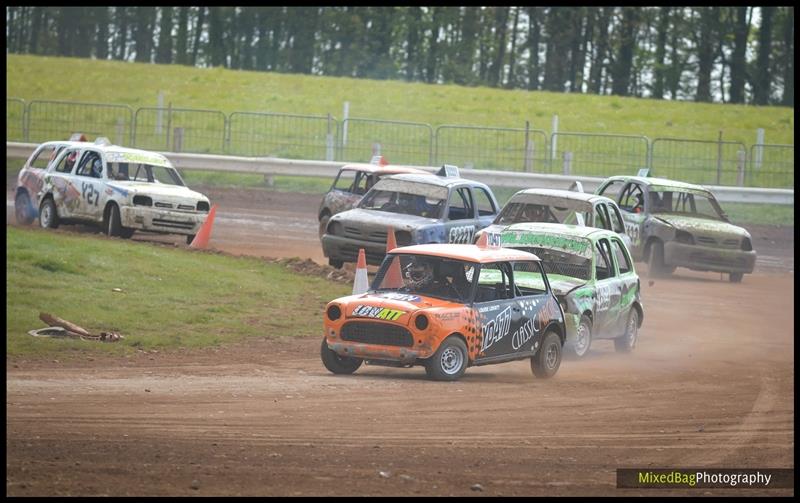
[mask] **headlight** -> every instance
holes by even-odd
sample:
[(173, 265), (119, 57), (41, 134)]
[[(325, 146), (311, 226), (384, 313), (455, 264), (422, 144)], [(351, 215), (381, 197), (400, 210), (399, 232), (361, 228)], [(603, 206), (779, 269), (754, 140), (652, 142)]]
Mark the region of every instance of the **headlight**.
[(342, 233), (342, 225), (339, 221), (334, 221), (329, 224), (327, 230), (328, 234), (335, 235), (341, 235)]
[(328, 318), (332, 321), (334, 321), (340, 318), (341, 314), (341, 310), (338, 305), (330, 305), (327, 310), (327, 314)]
[(205, 201), (201, 201), (197, 203), (197, 211), (204, 212), (208, 212), (209, 210), (209, 203)]
[(153, 199), (148, 196), (140, 195), (135, 195), (133, 198), (133, 205), (152, 206), (153, 204), (152, 200)]
[(748, 237), (744, 237), (742, 241), (741, 246), (741, 250), (744, 251), (752, 251), (752, 246), (751, 241)]
[(680, 243), (692, 245), (694, 244), (694, 239), (692, 235), (688, 232), (680, 230), (677, 230), (675, 236), (676, 241)]
[(415, 325), (418, 330), (424, 330), (428, 327), (429, 323), (429, 321), (426, 315), (422, 314), (419, 314), (415, 319)]
[(412, 240), (412, 236), (410, 232), (406, 231), (398, 231), (395, 233), (396, 241), (398, 247), (403, 246), (407, 246), (411, 244)]

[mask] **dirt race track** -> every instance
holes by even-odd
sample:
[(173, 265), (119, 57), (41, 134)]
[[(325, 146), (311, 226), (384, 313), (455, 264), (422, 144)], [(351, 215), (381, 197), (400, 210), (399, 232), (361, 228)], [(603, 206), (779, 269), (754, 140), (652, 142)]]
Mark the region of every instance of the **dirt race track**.
[[(645, 265), (637, 264), (642, 280), (645, 315), (639, 346), (631, 355), (616, 354), (610, 341), (598, 341), (584, 361), (565, 360), (553, 380), (536, 380), (526, 361), (472, 368), (455, 384), (427, 381), (423, 370), (365, 366), (349, 377), (327, 373), (319, 359), (320, 337), (254, 337), (249, 343), (208, 350), (141, 353), (129, 357), (58, 362), (7, 359), (7, 495), (652, 495), (794, 495), (794, 489), (616, 489), (616, 468), (794, 468), (794, 229), (751, 228), (759, 258), (756, 273), (733, 285), (716, 274), (678, 270), (672, 278), (649, 282)], [(322, 262), (314, 215), (319, 197), (271, 192), (207, 190), (219, 209), (211, 246), (231, 253), (310, 258)], [(180, 243), (180, 238), (139, 236), (135, 239)]]

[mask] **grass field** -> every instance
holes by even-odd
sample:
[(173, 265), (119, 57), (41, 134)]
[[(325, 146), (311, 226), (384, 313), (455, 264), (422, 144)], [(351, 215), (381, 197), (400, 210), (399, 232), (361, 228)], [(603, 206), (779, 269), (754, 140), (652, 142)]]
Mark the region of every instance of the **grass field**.
[[(209, 346), (255, 337), (306, 336), (321, 333), (321, 313), (328, 300), (350, 293), (351, 287), (315, 277), (296, 274), (279, 265), (253, 258), (233, 257), (151, 245), (100, 236), (75, 235), (69, 233), (7, 227), (7, 355), (45, 356), (55, 354), (66, 357), (72, 351), (94, 351), (120, 354), (142, 349)], [(125, 336), (125, 340), (115, 343), (32, 337), (26, 332), (46, 325), (37, 318), (40, 312), (50, 313), (73, 322), (93, 332), (116, 331)]]
[(726, 141), (739, 141), (749, 145), (755, 143), (757, 128), (764, 128), (767, 143), (794, 144), (794, 108), (683, 102), (617, 97), (445, 85), (259, 72), (196, 68), (177, 65), (163, 65), (7, 54), (7, 96), (31, 100), (63, 100), (123, 104), (135, 108), (157, 106), (157, 94), (163, 91), (165, 105), (171, 103), (173, 107), (219, 110), (227, 114), (236, 111), (324, 115), (328, 113), (341, 120), (344, 101), (350, 102), (350, 117), (420, 122), (433, 125), (452, 124), (523, 128), (527, 119), (533, 128), (550, 132), (553, 114), (559, 115), (559, 131), (626, 134), (716, 141), (721, 130)]

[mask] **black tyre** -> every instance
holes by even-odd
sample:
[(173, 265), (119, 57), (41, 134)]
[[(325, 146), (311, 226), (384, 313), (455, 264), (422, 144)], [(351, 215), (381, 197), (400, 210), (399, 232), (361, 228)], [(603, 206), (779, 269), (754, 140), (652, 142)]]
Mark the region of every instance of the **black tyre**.
[(39, 218), (40, 226), (43, 228), (49, 228), (54, 229), (59, 226), (60, 222), (56, 206), (52, 198), (48, 197), (42, 203), (40, 207)]
[(329, 348), (325, 339), (323, 338), (321, 346), (321, 358), (324, 365), (329, 371), (335, 374), (351, 374), (357, 370), (362, 365), (363, 360), (359, 358), (341, 356)]
[(576, 338), (569, 346), (570, 354), (578, 359), (582, 358), (588, 354), (592, 341), (592, 323), (588, 316), (582, 315), (576, 331)]
[(26, 192), (20, 192), (15, 199), (15, 216), (17, 224), (26, 225), (30, 225), (34, 219), (34, 213), (29, 196)]
[(337, 269), (341, 269), (345, 263), (341, 260), (331, 258), (329, 258), (329, 265)]
[(129, 238), (134, 234), (134, 229), (123, 227), (121, 223), (120, 211), (116, 204), (111, 204), (107, 211), (107, 215), (104, 227), (105, 233), (109, 236), (116, 237)]
[(441, 381), (454, 381), (460, 378), (465, 372), (468, 365), (468, 354), (466, 345), (463, 340), (456, 336), (450, 336), (443, 341), (433, 356), (428, 359), (425, 363), (426, 367), (426, 372), (429, 378)]
[(744, 273), (738, 272), (733, 272), (729, 273), (729, 281), (733, 283), (741, 283), (743, 278)]
[(616, 351), (626, 353), (632, 352), (638, 341), (638, 336), (639, 316), (638, 312), (635, 308), (631, 308), (626, 322), (625, 333), (621, 336), (614, 339), (614, 344)]
[(662, 241), (656, 241), (651, 244), (648, 264), (649, 274), (654, 277), (662, 277), (670, 275), (675, 270), (675, 266), (667, 266), (664, 261), (664, 249)]
[(560, 366), (562, 354), (562, 345), (559, 336), (553, 332), (547, 332), (543, 339), (543, 343), (535, 355), (531, 357), (531, 368), (534, 375), (540, 378), (549, 378), (555, 375)]
[(318, 232), (320, 240), (325, 233), (326, 229), (326, 228), (331, 216), (330, 214), (326, 212), (321, 217), (319, 221), (319, 227)]
[(196, 234), (191, 234), (193, 235), (187, 235), (186, 238), (186, 243), (187, 245), (191, 245), (192, 242), (196, 236)]

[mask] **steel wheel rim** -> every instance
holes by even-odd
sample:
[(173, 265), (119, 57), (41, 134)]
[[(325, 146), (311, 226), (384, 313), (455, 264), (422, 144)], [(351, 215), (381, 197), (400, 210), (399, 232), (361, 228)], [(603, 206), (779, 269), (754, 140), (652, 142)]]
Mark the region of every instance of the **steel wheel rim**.
[(550, 344), (547, 348), (545, 356), (545, 363), (549, 369), (554, 369), (557, 361), (558, 352), (556, 344)]
[(440, 360), (441, 367), (444, 373), (451, 375), (455, 374), (459, 371), (463, 364), (463, 353), (454, 347), (448, 347), (442, 354)]
[(629, 345), (632, 349), (635, 346), (637, 338), (637, 316), (634, 314), (632, 314), (629, 319), (628, 324), (628, 339)]
[(48, 227), (50, 226), (51, 216), (51, 208), (49, 204), (45, 204), (42, 210), (42, 226), (44, 227)]
[(578, 328), (576, 335), (576, 340), (574, 346), (576, 353), (581, 356), (585, 353), (588, 345), (588, 328), (585, 324), (581, 323)]

